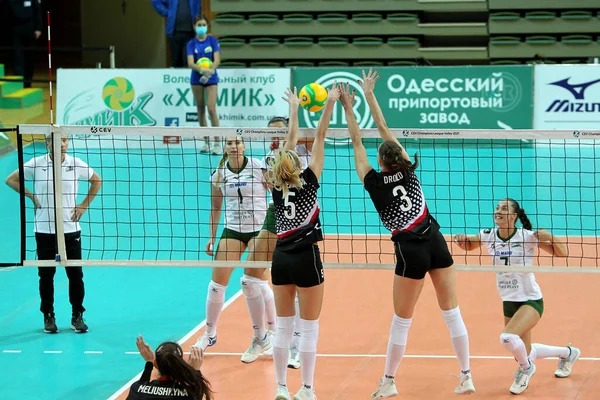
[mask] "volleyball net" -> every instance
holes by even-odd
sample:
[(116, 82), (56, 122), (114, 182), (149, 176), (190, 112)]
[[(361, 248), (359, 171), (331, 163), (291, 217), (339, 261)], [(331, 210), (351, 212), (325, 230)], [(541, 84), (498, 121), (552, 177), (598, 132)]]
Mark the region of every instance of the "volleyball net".
[[(184, 267), (270, 267), (270, 262), (246, 262), (247, 253), (238, 261), (216, 261), (205, 252), (210, 236), (209, 216), (213, 205), (211, 194), (211, 175), (219, 165), (222, 155), (201, 152), (205, 137), (215, 138), (240, 137), (244, 140), (246, 157), (262, 160), (275, 142), (282, 144), (288, 129), (266, 128), (214, 128), (20, 125), (18, 129), (19, 166), (25, 188), (35, 191), (31, 173), (24, 170), (30, 160), (52, 153), (55, 160), (61, 157), (61, 136), (69, 139), (68, 155), (81, 159), (101, 177), (103, 186), (81, 219), (82, 261), (67, 259), (64, 238), (57, 234), (57, 260), (37, 261), (34, 228), (35, 204), (21, 192), (22, 266), (161, 266)], [(417, 171), (431, 213), (437, 219), (448, 242), (457, 268), (464, 270), (497, 271), (485, 246), (467, 253), (452, 242), (452, 236), (460, 233), (474, 235), (483, 229), (495, 229), (493, 215), (497, 202), (508, 197), (517, 200), (526, 211), (534, 230), (546, 229), (566, 243), (569, 249), (569, 257), (561, 258), (537, 251), (533, 267), (502, 267), (503, 271), (566, 271), (599, 272), (600, 194), (600, 131), (472, 130), (435, 130), (393, 129), (393, 133), (411, 156), (418, 152), (420, 164)], [(321, 223), (325, 239), (320, 245), (325, 268), (360, 269), (393, 269), (395, 265), (394, 251), (389, 232), (383, 226), (368, 194), (364, 189), (355, 171), (352, 147), (346, 129), (329, 129), (325, 150), (325, 160), (319, 193)], [(377, 147), (381, 140), (376, 128), (361, 131), (370, 162), (377, 169)], [(55, 193), (63, 192), (70, 166), (63, 166), (47, 178)], [(217, 243), (224, 228), (223, 220), (228, 213), (249, 212), (231, 209), (224, 200), (216, 237)], [(51, 212), (61, 215), (65, 208), (61, 195), (52, 197)], [(77, 205), (85, 196), (89, 183), (80, 178)], [(28, 134), (51, 135), (47, 146), (43, 139), (32, 142)], [(56, 232), (65, 232), (63, 218), (55, 218)], [(314, 129), (300, 129), (300, 137), (314, 137)], [(226, 182), (231, 185), (241, 185), (245, 182)]]

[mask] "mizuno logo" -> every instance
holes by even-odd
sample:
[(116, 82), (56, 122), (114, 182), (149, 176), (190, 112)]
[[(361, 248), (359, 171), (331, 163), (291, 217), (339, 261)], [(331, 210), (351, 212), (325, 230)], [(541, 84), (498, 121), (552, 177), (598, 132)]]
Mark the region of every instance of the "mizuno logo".
[(570, 77), (565, 79), (558, 81), (550, 83), (548, 84), (561, 87), (569, 91), (573, 95), (575, 99), (580, 100), (584, 100), (584, 93), (587, 88), (599, 82), (600, 82), (600, 79), (584, 83), (576, 84), (569, 84)]

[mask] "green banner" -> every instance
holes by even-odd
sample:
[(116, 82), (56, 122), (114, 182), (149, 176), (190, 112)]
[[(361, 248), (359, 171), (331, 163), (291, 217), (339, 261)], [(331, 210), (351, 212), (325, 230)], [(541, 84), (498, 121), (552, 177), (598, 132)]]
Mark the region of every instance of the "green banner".
[[(452, 67), (384, 67), (378, 69), (381, 76), (375, 87), (375, 93), (389, 127), (394, 128), (446, 129), (531, 129), (533, 125), (533, 68), (529, 66), (454, 66)], [(292, 75), (292, 83), (300, 90), (305, 84), (314, 82), (330, 88), (333, 82), (348, 82), (356, 91), (355, 114), (361, 129), (374, 128), (374, 124), (361, 87), (357, 81), (362, 78), (361, 68), (294, 68)], [(321, 113), (311, 113), (302, 110), (300, 117), (300, 127), (316, 127)], [(342, 107), (337, 105), (330, 124), (330, 128), (344, 128), (346, 124)]]

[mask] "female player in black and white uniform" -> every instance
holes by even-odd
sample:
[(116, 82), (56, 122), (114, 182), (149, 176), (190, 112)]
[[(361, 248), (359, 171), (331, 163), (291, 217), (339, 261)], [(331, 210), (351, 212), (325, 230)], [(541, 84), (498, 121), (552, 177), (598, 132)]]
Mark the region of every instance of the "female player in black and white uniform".
[[(533, 273), (523, 272), (498, 272), (496, 276), (498, 292), (503, 301), (505, 327), (500, 336), (500, 342), (514, 357), (519, 365), (515, 379), (509, 391), (514, 394), (521, 394), (528, 388), (529, 382), (536, 370), (534, 360), (550, 357), (559, 357), (559, 362), (554, 376), (561, 378), (568, 377), (571, 373), (573, 363), (580, 358), (580, 349), (570, 346), (560, 347), (531, 343), (531, 331), (540, 320), (544, 309), (542, 293)], [(459, 234), (454, 236), (454, 240), (461, 249), (468, 251), (477, 249), (484, 244), (495, 266), (532, 266), (536, 246), (556, 257), (568, 257), (568, 250), (564, 243), (543, 228), (533, 233), (531, 222), (517, 201), (508, 198), (499, 201), (493, 218), (498, 229), (485, 229), (473, 236)], [(518, 229), (515, 225), (518, 218), (524, 227)]]
[(415, 173), (418, 163), (418, 157), (413, 164), (407, 153), (388, 129), (373, 92), (374, 86), (379, 76), (370, 70), (360, 83), (363, 89), (372, 114), (383, 141), (378, 150), (378, 161), (383, 171), (378, 172), (370, 166), (353, 110), (354, 93), (350, 93), (350, 85), (341, 88), (341, 102), (344, 108), (353, 145), (356, 170), (375, 206), (385, 227), (391, 231), (397, 260), (393, 290), (394, 314), (387, 350), (385, 371), (378, 388), (372, 395), (372, 399), (389, 398), (398, 394), (395, 384), (395, 374), (404, 354), (415, 305), (423, 288), (425, 275), (429, 273), (435, 289), (444, 320), (448, 328), (461, 369), (460, 382), (454, 393), (463, 394), (475, 392), (470, 372), (468, 332), (461, 316), (457, 300), (455, 271), (452, 258), (437, 222), (429, 212), (419, 180)]
[[(217, 168), (211, 176), (211, 190), (210, 239), (206, 247), (206, 253), (219, 261), (239, 261), (247, 247), (251, 252), (256, 237), (265, 219), (267, 208), (267, 185), (258, 159), (246, 157), (243, 137), (226, 137), (224, 155)], [(265, 310), (261, 286), (262, 269), (245, 268), (241, 281), (242, 291), (245, 297), (254, 330), (254, 338), (249, 348), (241, 357), (241, 362), (250, 363), (256, 360), (261, 353), (271, 348), (271, 336), (267, 334), (264, 324)], [(233, 268), (213, 268), (211, 282), (209, 283), (206, 306), (206, 331), (195, 345), (203, 350), (215, 344), (217, 339), (217, 325), (224, 302), (225, 293)], [(225, 200), (225, 225), (215, 255), (213, 249), (223, 206)]]
[[(275, 207), (271, 201), (268, 208), (266, 218), (263, 226), (255, 241), (254, 249), (248, 254), (248, 261), (271, 261), (276, 244), (277, 238), (277, 234), (275, 222)], [(273, 293), (268, 282), (268, 275), (270, 272), (266, 270), (261, 283), (261, 289), (263, 289), (263, 297), (265, 304), (265, 312), (267, 319), (267, 324), (268, 330), (274, 332), (276, 321), (276, 316), (275, 305), (273, 299)], [(300, 315), (298, 301), (298, 296), (295, 298), (296, 312), (294, 324), (294, 332), (291, 345), (288, 363), (288, 367), (296, 369), (300, 368), (300, 361), (298, 348), (300, 336), (299, 328), (300, 324)], [(310, 161), (314, 138), (300, 138), (295, 148), (295, 152), (299, 157), (302, 163), (302, 170), (307, 168)], [(262, 159), (261, 166), (264, 174), (271, 172), (276, 152), (279, 151), (279, 138), (273, 142), (269, 153)], [(277, 128), (287, 128), (289, 123), (288, 118), (276, 117), (270, 120), (268, 127)], [(298, 112), (297, 104), (290, 113)], [(272, 350), (265, 352), (265, 355), (272, 354)]]
[(322, 306), (324, 273), (319, 249), (317, 242), (323, 240), (319, 217), (320, 208), (317, 196), (319, 181), (324, 162), (324, 140), (332, 113), (335, 101), (339, 98), (339, 90), (334, 82), (333, 88), (329, 90), (327, 102), (316, 130), (316, 134), (311, 161), (303, 172), (301, 160), (294, 150), (296, 145), (298, 132), (297, 109), (300, 103), (295, 87), (293, 93), (288, 89), (287, 93), (291, 109), (288, 139), (283, 149), (276, 153), (273, 165), (273, 173), (268, 175), (273, 188), (272, 194), (275, 207), (277, 241), (274, 253), (271, 272), (278, 318), (275, 337), (273, 341), (273, 355), (277, 382), (275, 400), (291, 400), (286, 384), (286, 380), (289, 352), (294, 326), (295, 305), (294, 300), (297, 292), (299, 298), (301, 335), (299, 345), (302, 380), (302, 387), (294, 396), (294, 400), (316, 400), (313, 384), (319, 328), (319, 318)]

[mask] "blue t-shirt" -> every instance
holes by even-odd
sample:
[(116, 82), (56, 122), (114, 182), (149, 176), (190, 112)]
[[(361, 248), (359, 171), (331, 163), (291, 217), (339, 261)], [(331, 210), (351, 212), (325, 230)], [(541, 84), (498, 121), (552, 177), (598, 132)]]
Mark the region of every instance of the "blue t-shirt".
[[(202, 41), (198, 40), (196, 36), (187, 43), (187, 55), (194, 55), (194, 64), (201, 58), (205, 57), (214, 62), (214, 52), (220, 52), (220, 47), (218, 39), (212, 36), (207, 35), (206, 39)], [(201, 74), (192, 69), (191, 76), (191, 85), (199, 85), (200, 83)], [(204, 85), (210, 85), (217, 84), (219, 80), (216, 69), (214, 73)]]

